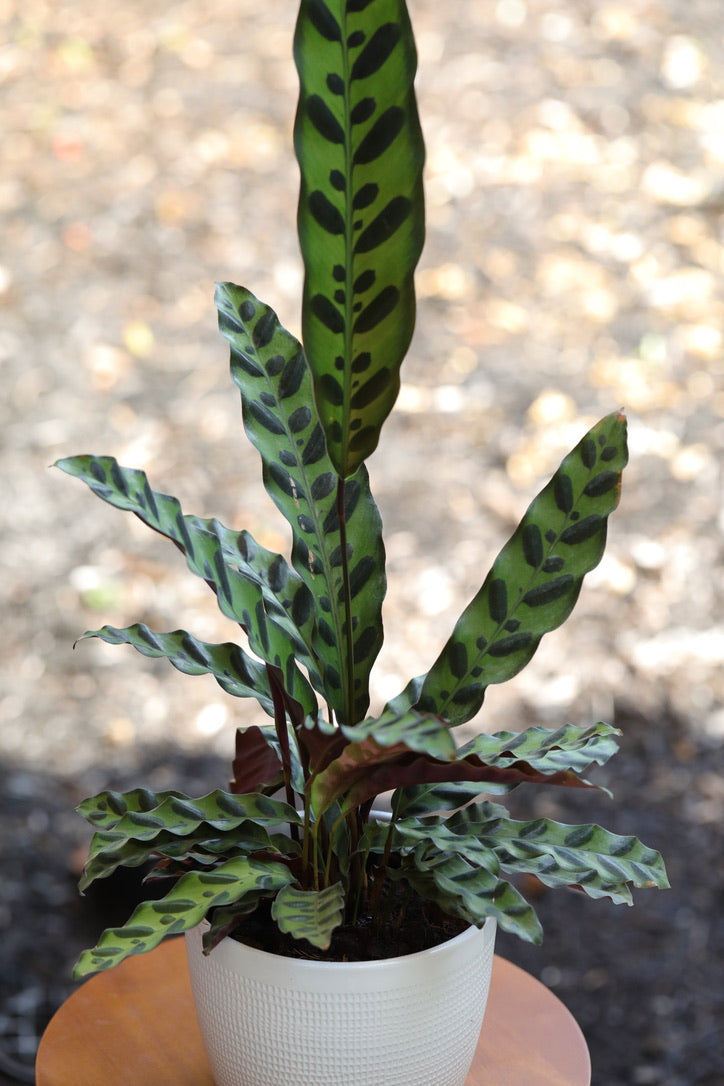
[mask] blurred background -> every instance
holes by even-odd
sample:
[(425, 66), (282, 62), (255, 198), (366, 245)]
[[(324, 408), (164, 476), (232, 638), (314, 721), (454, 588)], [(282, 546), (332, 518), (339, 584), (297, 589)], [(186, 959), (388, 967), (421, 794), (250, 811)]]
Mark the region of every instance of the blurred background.
[[(409, 0), (421, 60), (417, 89), (426, 144), (427, 244), (418, 275), (419, 317), (398, 406), (368, 467), (386, 528), (389, 582), (385, 646), (375, 677), (375, 708), (428, 668), (528, 504), (564, 455), (600, 415), (626, 407), (632, 457), (603, 563), (589, 577), (568, 625), (547, 637), (529, 667), (504, 688), (492, 688), (477, 726), (488, 730), (606, 719), (623, 728), (622, 754), (595, 777), (616, 795), (511, 795), (513, 813), (598, 822), (664, 850), (673, 887), (668, 893), (638, 893), (633, 911), (531, 886), (547, 934), (542, 948), (529, 948), (500, 935), (497, 949), (543, 979), (577, 1015), (591, 1046), (595, 1083), (718, 1086), (724, 1081), (724, 544), (724, 219), (724, 53), (720, 0)], [(129, 911), (118, 885), (103, 899), (80, 899), (74, 889), (87, 833), (73, 806), (90, 791), (143, 784), (204, 792), (226, 783), (236, 727), (256, 720), (255, 707), (227, 698), (211, 679), (190, 679), (124, 649), (75, 640), (85, 629), (143, 621), (162, 631), (183, 627), (211, 641), (235, 636), (203, 583), (194, 583), (177, 551), (49, 466), (70, 453), (112, 454), (179, 498), (185, 509), (252, 532), (265, 546), (287, 551), (286, 527), (262, 489), (257, 455), (246, 440), (213, 305), (213, 281), (229, 279), (249, 287), (298, 332), (301, 269), (295, 234), (297, 175), (290, 139), (297, 92), (290, 47), (297, 5), (288, 0), (118, 0), (0, 0), (2, 155), (0, 159), (0, 446), (1, 463), (0, 906), (0, 1069), (9, 1081), (29, 1081), (38, 1031), (65, 994), (76, 953)]]

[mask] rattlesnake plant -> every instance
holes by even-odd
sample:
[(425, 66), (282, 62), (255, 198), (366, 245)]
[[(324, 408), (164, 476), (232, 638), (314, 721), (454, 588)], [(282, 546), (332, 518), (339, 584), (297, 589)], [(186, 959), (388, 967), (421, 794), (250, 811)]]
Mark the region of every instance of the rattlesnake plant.
[[(667, 886), (661, 856), (631, 836), (617, 836), (595, 825), (569, 826), (543, 819), (520, 823), (493, 800), (520, 785), (589, 786), (582, 773), (615, 753), (617, 731), (607, 724), (484, 734), (458, 746), (453, 728), (477, 716), (489, 685), (509, 680), (529, 661), (544, 634), (560, 625), (573, 609), (584, 575), (600, 561), (627, 457), (625, 418), (611, 413), (586, 434), (531, 505), (426, 675), (415, 679), (378, 713), (369, 715), (369, 675), (383, 640), (381, 609), (386, 586), (382, 527), (365, 466), (395, 400), (415, 318), (413, 274), (424, 241), (423, 144), (413, 87), (417, 59), (405, 0), (301, 0), (293, 46), (301, 87), (293, 139), (301, 173), (298, 230), (305, 271), (302, 311), (303, 346), (282, 326), (274, 312), (243, 287), (223, 282), (215, 293), (221, 331), (231, 346), (231, 376), (241, 392), (244, 428), (261, 457), (264, 485), (291, 528), (291, 559), (267, 550), (249, 535), (183, 512), (176, 498), (154, 491), (146, 475), (102, 456), (72, 456), (57, 463), (108, 503), (133, 513), (183, 552), (190, 570), (209, 584), (224, 615), (239, 625), (242, 643), (209, 644), (184, 631), (157, 632), (140, 623), (121, 630), (110, 626), (84, 634), (167, 660), (186, 675), (210, 674), (231, 696), (257, 699), (262, 721), (238, 732), (232, 789), (192, 799), (177, 792), (102, 792), (79, 807), (95, 830), (82, 887), (122, 866), (157, 863), (153, 873), (176, 878), (166, 897), (139, 905), (125, 926), (108, 930), (75, 967), (78, 976), (109, 967), (208, 917), (207, 950), (266, 900), (281, 930), (324, 949), (338, 926), (368, 907), (372, 882), (402, 883), (454, 916), (477, 925), (492, 915), (503, 929), (536, 942), (542, 933), (535, 912), (508, 877), (531, 872), (548, 886), (575, 886), (591, 896), (631, 902), (631, 886)], [(390, 824), (370, 818), (372, 803), (381, 792), (392, 792)]]

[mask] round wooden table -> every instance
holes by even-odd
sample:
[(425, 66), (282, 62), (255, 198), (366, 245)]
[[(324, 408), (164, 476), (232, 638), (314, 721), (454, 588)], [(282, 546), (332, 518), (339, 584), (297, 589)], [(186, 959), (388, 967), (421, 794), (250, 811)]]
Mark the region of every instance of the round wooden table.
[[(198, 1029), (188, 977), (183, 939), (170, 939), (150, 953), (130, 958), (109, 972), (98, 974), (75, 991), (54, 1016), (41, 1040), (36, 1065), (36, 1086), (214, 1086)], [(483, 1028), (466, 1086), (590, 1086), (591, 1070), (588, 1050), (582, 1033), (569, 1011), (549, 990), (523, 970), (496, 956)]]

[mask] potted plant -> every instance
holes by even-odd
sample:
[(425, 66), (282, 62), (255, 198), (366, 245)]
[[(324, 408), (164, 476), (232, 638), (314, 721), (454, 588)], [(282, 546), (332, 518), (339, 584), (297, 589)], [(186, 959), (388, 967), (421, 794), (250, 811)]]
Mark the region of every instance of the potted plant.
[[(183, 512), (176, 498), (154, 491), (146, 475), (104, 456), (80, 455), (57, 462), (109, 504), (130, 511), (181, 550), (191, 571), (208, 582), (223, 613), (243, 630), (243, 643), (208, 644), (185, 632), (107, 626), (84, 634), (164, 659), (188, 675), (210, 674), (232, 696), (253, 698), (270, 720), (238, 731), (231, 787), (192, 799), (178, 792), (102, 792), (79, 807), (95, 830), (81, 888), (123, 866), (154, 865), (148, 877), (175, 880), (165, 897), (139, 905), (125, 926), (108, 930), (75, 967), (78, 978), (155, 947), (167, 935), (190, 932), (190, 959), (205, 1036), (243, 1049), (243, 1081), (268, 1086), (284, 1081), (409, 1084), (413, 1055), (393, 1054), (392, 1069), (356, 1070), (362, 1056), (385, 1049), (384, 1040), (359, 1039), (361, 1019), (430, 1042), (439, 1062), (424, 1054), (415, 1083), (461, 1085), (467, 1073), (483, 1013), (495, 925), (535, 943), (542, 937), (538, 918), (515, 884), (515, 877), (532, 873), (547, 886), (565, 886), (630, 904), (632, 887), (668, 885), (661, 856), (635, 839), (594, 826), (514, 821), (499, 800), (520, 784), (591, 788), (583, 773), (615, 753), (617, 731), (605, 723), (479, 735), (458, 746), (453, 729), (477, 716), (489, 685), (509, 680), (530, 660), (544, 634), (562, 624), (573, 608), (585, 574), (599, 562), (627, 457), (625, 418), (612, 413), (587, 432), (529, 507), (426, 675), (413, 679), (389, 704), (370, 714), (369, 675), (381, 645), (385, 575), (382, 527), (365, 466), (396, 397), (414, 322), (413, 273), (424, 241), (423, 146), (414, 93), (415, 45), (404, 0), (301, 0), (293, 49), (301, 83), (294, 142), (301, 173), (298, 230), (305, 271), (301, 344), (283, 328), (274, 312), (244, 288), (223, 282), (215, 292), (221, 331), (231, 345), (231, 374), (241, 393), (245, 431), (261, 455), (264, 486), (291, 527), (291, 560), (264, 548), (248, 534)], [(257, 1040), (247, 1018), (256, 1003), (274, 1017), (280, 982), (270, 980), (273, 964), (290, 974), (296, 967), (322, 987), (299, 989), (280, 1022), (287, 1037)], [(211, 969), (214, 960), (225, 977), (240, 954), (251, 992), (241, 997), (246, 1039), (234, 1039), (233, 1000)], [(338, 1038), (346, 1013), (348, 1060), (307, 1052), (308, 1042), (326, 1027)], [(446, 1012), (437, 995), (426, 1012), (414, 1001), (439, 973), (454, 1000)], [(393, 993), (380, 968), (391, 955), (390, 967), (414, 963), (402, 997)], [(211, 1055), (214, 1074), (222, 1086), (240, 1081), (226, 1054)], [(458, 953), (451, 979), (443, 980), (442, 948)], [(277, 1070), (256, 1067), (264, 1048), (276, 1051)], [(387, 819), (372, 812), (382, 793), (392, 796)], [(203, 999), (217, 993), (223, 1009), (204, 1010)], [(346, 1008), (352, 991), (362, 995), (363, 1007)], [(440, 1046), (446, 1034), (459, 1059)], [(388, 1025), (402, 1006), (409, 1016)], [(469, 1037), (457, 1035), (462, 1018)]]

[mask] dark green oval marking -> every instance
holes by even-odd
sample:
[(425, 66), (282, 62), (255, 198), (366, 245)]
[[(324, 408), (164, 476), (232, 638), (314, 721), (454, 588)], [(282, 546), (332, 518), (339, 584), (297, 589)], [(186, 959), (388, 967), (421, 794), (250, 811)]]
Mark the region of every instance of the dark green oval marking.
[(329, 330), (335, 334), (340, 334), (344, 332), (345, 326), (344, 317), (329, 299), (323, 295), (317, 294), (311, 300), (311, 309), (314, 314)]
[(322, 98), (318, 95), (311, 95), (307, 101), (307, 113), (312, 123), (321, 136), (329, 142), (335, 144), (344, 144), (344, 131), (332, 112)]
[(351, 81), (367, 78), (379, 70), (391, 54), (400, 39), (401, 31), (399, 24), (393, 23), (388, 23), (377, 29), (357, 58), (351, 72)]
[(395, 140), (404, 126), (405, 122), (405, 112), (400, 106), (391, 106), (377, 120), (359, 145), (354, 156), (354, 165), (362, 165), (371, 163), (381, 156)]

